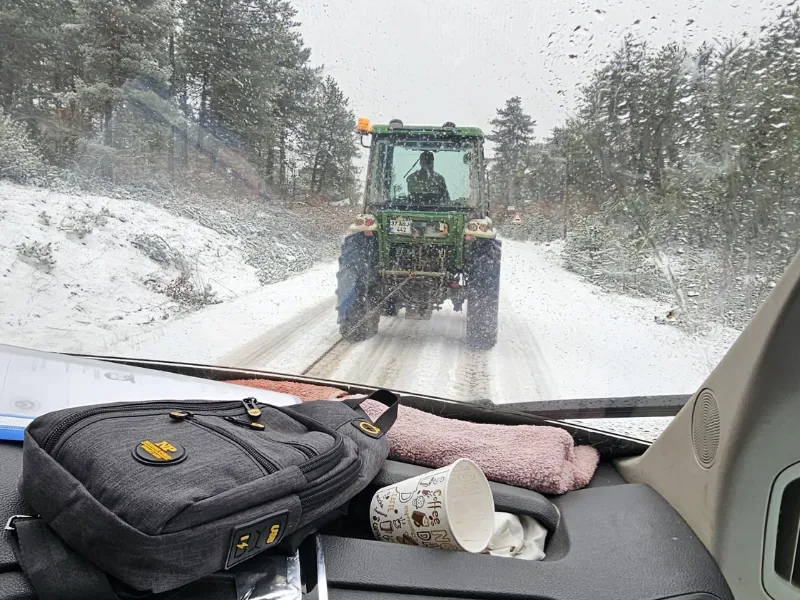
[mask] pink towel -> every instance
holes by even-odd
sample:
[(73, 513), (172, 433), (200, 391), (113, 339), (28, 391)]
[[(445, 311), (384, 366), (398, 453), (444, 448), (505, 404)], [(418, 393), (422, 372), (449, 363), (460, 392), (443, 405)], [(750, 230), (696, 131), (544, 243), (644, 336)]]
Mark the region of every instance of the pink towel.
[[(560, 494), (585, 487), (591, 479), (597, 467), (599, 455), (596, 449), (590, 446), (575, 446), (571, 435), (563, 429), (547, 426), (479, 424), (440, 417), (406, 406), (400, 406), (397, 420), (389, 433), (391, 459), (436, 468), (450, 464), (459, 458), (469, 458), (481, 467), (488, 479), (548, 494)], [(386, 406), (376, 401), (368, 400), (361, 405), (373, 421), (385, 410)]]
[[(406, 406), (400, 406), (398, 420), (389, 432), (390, 459), (436, 468), (450, 464), (459, 458), (470, 458), (482, 468), (488, 479), (549, 494), (560, 494), (585, 487), (591, 479), (596, 469), (599, 457), (597, 450), (590, 446), (575, 446), (569, 432), (555, 427), (522, 425), (518, 426), (478, 424), (435, 416)], [(235, 380), (230, 383), (282, 392), (298, 396), (304, 401), (319, 399), (332, 399), (347, 395), (345, 391), (336, 388), (284, 381), (262, 380)], [(376, 401), (366, 401), (361, 405), (374, 422), (386, 406)]]
[(337, 388), (296, 382), (276, 380), (254, 379), (246, 380), (229, 380), (225, 382), (228, 383), (283, 393), (297, 396), (300, 400), (304, 401), (324, 399), (334, 399), (347, 394), (347, 392)]

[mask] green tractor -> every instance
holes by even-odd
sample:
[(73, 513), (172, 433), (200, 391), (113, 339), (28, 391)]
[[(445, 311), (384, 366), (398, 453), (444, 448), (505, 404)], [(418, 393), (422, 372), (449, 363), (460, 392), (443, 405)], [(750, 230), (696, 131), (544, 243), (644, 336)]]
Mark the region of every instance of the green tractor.
[(363, 138), (370, 136), (370, 151), (363, 209), (351, 226), (343, 242), (337, 277), (337, 309), (340, 332), (345, 339), (364, 340), (377, 334), (381, 316), (396, 317), (403, 308), (405, 319), (428, 319), (449, 299), (454, 311), (466, 311), (466, 341), (472, 348), (493, 348), (497, 339), (501, 244), (488, 214), (482, 130), (472, 127), (458, 127), (449, 122), (441, 126), (407, 126), (395, 119), (387, 125), (370, 125), (367, 119), (359, 119), (357, 131)]

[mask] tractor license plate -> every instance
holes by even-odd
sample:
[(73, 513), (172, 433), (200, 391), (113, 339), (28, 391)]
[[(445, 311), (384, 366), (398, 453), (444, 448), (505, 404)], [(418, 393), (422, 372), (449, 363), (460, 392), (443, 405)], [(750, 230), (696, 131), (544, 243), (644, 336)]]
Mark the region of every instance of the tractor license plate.
[(412, 235), (412, 220), (408, 218), (389, 218), (389, 233), (404, 235)]

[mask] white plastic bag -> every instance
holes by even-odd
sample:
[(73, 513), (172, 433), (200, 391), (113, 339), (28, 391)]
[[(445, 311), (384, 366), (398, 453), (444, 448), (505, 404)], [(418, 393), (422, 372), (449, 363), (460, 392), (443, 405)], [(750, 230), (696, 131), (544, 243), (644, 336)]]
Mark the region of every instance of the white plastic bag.
[(541, 560), (545, 558), (544, 547), (547, 534), (547, 530), (537, 521), (529, 516), (517, 516), (509, 513), (495, 512), (494, 532), (487, 548), (488, 553), (495, 556), (511, 557), (528, 560)]

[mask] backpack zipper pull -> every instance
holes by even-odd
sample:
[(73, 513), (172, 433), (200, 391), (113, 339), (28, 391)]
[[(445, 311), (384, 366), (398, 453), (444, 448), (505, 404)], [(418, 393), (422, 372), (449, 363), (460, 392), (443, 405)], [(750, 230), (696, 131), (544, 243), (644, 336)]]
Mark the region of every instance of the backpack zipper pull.
[(257, 401), (254, 397), (249, 397), (242, 400), (242, 402), (246, 410), (248, 415), (253, 419), (257, 419), (261, 416), (262, 412), (258, 406)]
[(189, 418), (193, 416), (191, 412), (187, 411), (179, 410), (174, 410), (169, 413), (169, 417), (174, 420), (178, 421), (182, 421)]
[(247, 428), (259, 431), (265, 430), (265, 426), (261, 423), (257, 421), (243, 421), (231, 416), (224, 417), (226, 421), (244, 428)]

